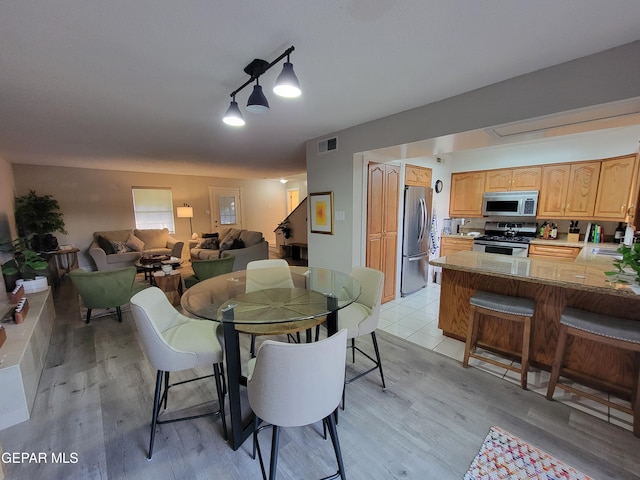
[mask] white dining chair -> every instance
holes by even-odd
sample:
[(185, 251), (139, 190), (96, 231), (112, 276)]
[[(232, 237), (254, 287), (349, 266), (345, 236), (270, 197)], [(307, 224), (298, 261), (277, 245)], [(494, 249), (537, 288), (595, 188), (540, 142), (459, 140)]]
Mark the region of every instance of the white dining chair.
[[(361, 284), (361, 293), (357, 300), (338, 312), (338, 327), (347, 329), (347, 338), (351, 341), (349, 347), (352, 351), (352, 362), (355, 363), (355, 352), (358, 351), (374, 363), (371, 368), (349, 379), (344, 383), (348, 384), (377, 369), (380, 374), (383, 388), (386, 388), (379, 349), (376, 334), (380, 313), (384, 279), (384, 275), (381, 271), (367, 267), (357, 266), (352, 269), (351, 275)], [(357, 346), (355, 342), (356, 338), (371, 334), (375, 356), (374, 358)]]
[[(148, 458), (152, 457), (156, 429), (157, 425), (198, 418), (211, 415), (219, 416), (222, 420), (223, 436), (227, 441), (227, 430), (224, 405), (226, 386), (224, 382), (223, 365), (223, 353), (216, 330), (221, 325), (211, 321), (191, 319), (179, 313), (171, 304), (163, 292), (158, 287), (150, 287), (133, 296), (130, 301), (141, 345), (150, 364), (157, 370)], [(167, 408), (168, 392), (171, 387), (214, 376), (219, 409), (209, 413), (162, 420), (158, 420), (160, 407)], [(213, 375), (206, 375), (173, 384), (169, 383), (169, 373), (208, 365), (213, 365)]]
[(346, 479), (334, 414), (340, 402), (344, 385), (347, 330), (341, 330), (332, 336), (317, 342), (301, 344), (286, 343), (267, 340), (261, 344), (256, 357), (249, 361), (248, 370), (247, 388), (249, 404), (256, 416), (256, 427), (260, 421), (270, 424), (254, 429), (254, 446), (257, 450), (263, 478), (267, 478), (258, 439), (258, 432), (269, 425), (272, 429), (272, 439), (269, 472), (269, 480), (275, 480), (277, 465), (280, 427), (296, 427), (309, 425), (322, 420), (325, 427), (329, 430), (339, 471), (334, 476)]

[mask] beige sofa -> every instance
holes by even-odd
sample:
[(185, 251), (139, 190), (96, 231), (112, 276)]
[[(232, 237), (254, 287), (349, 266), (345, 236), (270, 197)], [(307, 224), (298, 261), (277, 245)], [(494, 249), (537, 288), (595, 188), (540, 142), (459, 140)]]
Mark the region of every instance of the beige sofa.
[(143, 254), (162, 255), (170, 255), (174, 257), (181, 258), (184, 242), (177, 240), (169, 235), (168, 228), (162, 229), (127, 229), (123, 230), (94, 232), (94, 238), (89, 248), (89, 252), (95, 263), (98, 270), (110, 270), (133, 265)]
[(248, 262), (255, 260), (269, 259), (269, 247), (261, 232), (229, 228), (223, 228), (217, 233), (217, 237), (204, 238), (201, 236), (195, 239), (189, 241), (190, 257), (192, 261), (199, 260), (222, 258), (229, 256), (235, 256), (233, 271), (245, 270)]

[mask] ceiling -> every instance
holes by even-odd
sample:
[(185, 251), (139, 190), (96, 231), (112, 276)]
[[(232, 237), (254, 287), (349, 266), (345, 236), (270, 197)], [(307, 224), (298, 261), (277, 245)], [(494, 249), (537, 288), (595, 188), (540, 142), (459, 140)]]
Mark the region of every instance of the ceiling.
[[(636, 0), (537, 0), (445, 0), (325, 0), (313, 3), (296, 0), (243, 1), (217, 0), (23, 0), (3, 3), (0, 9), (0, 156), (8, 162), (230, 177), (281, 178), (305, 172), (305, 140), (430, 103), (503, 80), (640, 39), (640, 3)], [(271, 93), (271, 86), (281, 68), (278, 64), (261, 77), (272, 110), (260, 116), (244, 111), (251, 85), (236, 96), (247, 123), (242, 129), (227, 126), (220, 120), (230, 101), (230, 93), (249, 79), (242, 69), (255, 58), (272, 61), (291, 45), (296, 46), (291, 59), (303, 90), (302, 98), (284, 100)]]

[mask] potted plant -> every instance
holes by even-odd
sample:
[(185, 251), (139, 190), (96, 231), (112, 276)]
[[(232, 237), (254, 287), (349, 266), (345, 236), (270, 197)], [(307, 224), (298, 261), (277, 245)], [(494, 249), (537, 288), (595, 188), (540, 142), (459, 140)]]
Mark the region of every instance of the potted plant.
[(4, 280), (6, 291), (12, 291), (15, 287), (17, 279), (34, 279), (37, 275), (47, 276), (48, 262), (34, 251), (26, 247), (26, 240), (23, 238), (19, 238), (8, 244), (6, 243), (2, 245), (2, 250), (7, 252), (9, 248), (13, 253), (13, 258), (2, 264), (1, 268)]
[(622, 258), (614, 260), (613, 264), (616, 270), (604, 273), (610, 277), (615, 277), (614, 280), (623, 283), (629, 283), (626, 277), (640, 284), (640, 243), (635, 243), (631, 246), (621, 245), (617, 250), (622, 256)]
[(47, 251), (56, 250), (58, 246), (57, 240), (51, 233), (58, 232), (66, 234), (63, 215), (59, 210), (59, 203), (50, 195), (37, 195), (35, 191), (31, 190), (28, 195), (20, 196), (15, 198), (15, 218), (19, 236), (29, 241), (30, 248), (35, 251)]

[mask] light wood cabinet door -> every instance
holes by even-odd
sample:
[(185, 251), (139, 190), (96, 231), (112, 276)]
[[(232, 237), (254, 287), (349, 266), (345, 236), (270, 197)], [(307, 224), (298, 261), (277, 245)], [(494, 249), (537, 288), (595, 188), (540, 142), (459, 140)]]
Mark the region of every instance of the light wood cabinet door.
[(541, 167), (525, 167), (521, 168), (515, 168), (512, 172), (512, 180), (510, 190), (519, 191), (536, 190), (540, 190), (542, 169)]
[(537, 218), (556, 218), (564, 216), (564, 211), (570, 176), (571, 166), (566, 163), (561, 165), (550, 165), (542, 167), (542, 176)]
[(542, 167), (523, 167), (521, 168), (492, 170), (486, 171), (485, 192), (521, 191), (528, 190), (540, 190)]
[(573, 261), (579, 254), (582, 248), (578, 247), (557, 246), (551, 245), (529, 244), (529, 257), (534, 258), (539, 258), (557, 260), (562, 260)]
[(383, 302), (395, 299), (396, 269), (396, 258), (398, 235), (398, 212), (400, 188), (400, 168), (392, 165), (378, 164), (370, 164), (368, 174), (367, 227), (367, 241), (366, 262), (368, 267), (378, 269), (384, 273)]
[(511, 189), (512, 177), (512, 169), (502, 169), (498, 170), (491, 170), (486, 172), (484, 191), (487, 192), (499, 192), (508, 191)]
[(453, 238), (455, 237), (442, 237), (440, 243), (440, 256), (446, 256), (461, 251), (472, 251), (473, 245), (473, 238), (467, 237)]
[(432, 178), (432, 170), (428, 168), (411, 165), (405, 165), (405, 185), (410, 186), (421, 186), (430, 187)]
[(451, 192), (449, 213), (451, 217), (482, 217), (482, 199), (484, 191), (486, 175), (484, 171), (478, 171), (476, 172), (466, 172), (452, 173), (451, 180)]
[(632, 187), (634, 184), (637, 173), (636, 156), (632, 155), (601, 161), (600, 176), (594, 214), (595, 218), (625, 221), (629, 209), (634, 207), (631, 205), (632, 199)]
[(580, 163), (572, 164), (566, 201), (564, 216), (570, 218), (588, 218), (593, 217), (598, 187), (598, 181), (600, 173), (600, 162), (586, 162)]

